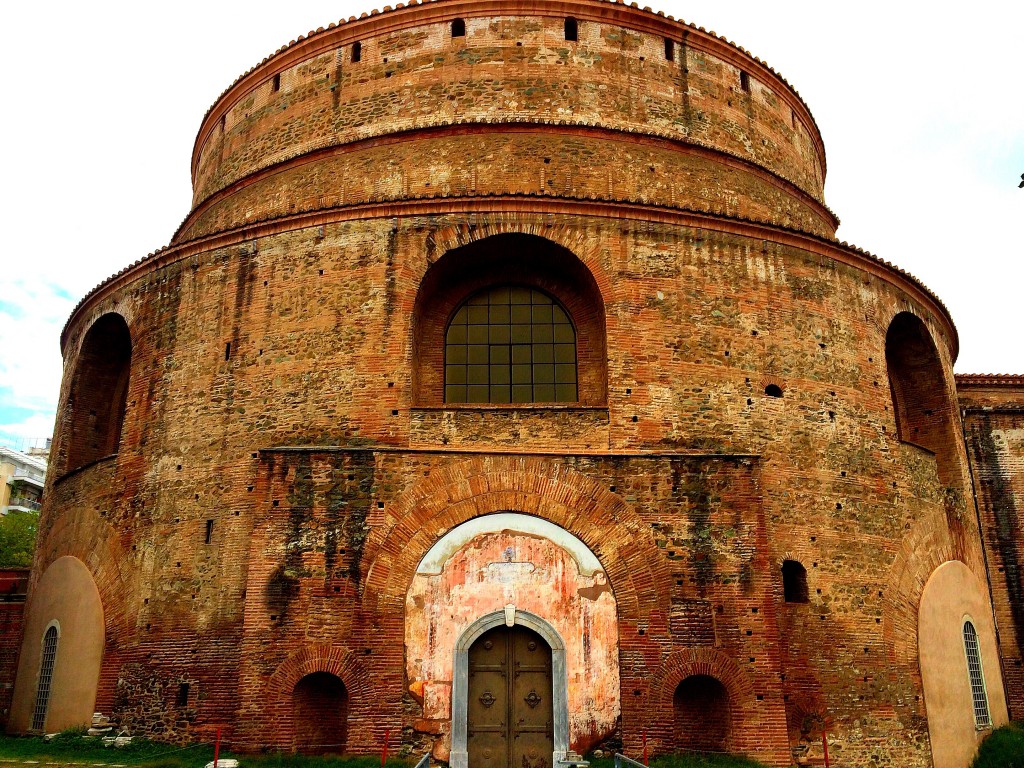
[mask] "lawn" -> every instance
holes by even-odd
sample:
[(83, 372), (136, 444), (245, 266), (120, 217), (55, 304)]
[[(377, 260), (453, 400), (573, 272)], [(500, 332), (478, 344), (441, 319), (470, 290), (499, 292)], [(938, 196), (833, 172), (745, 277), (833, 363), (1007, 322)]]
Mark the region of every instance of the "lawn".
[[(100, 763), (126, 765), (132, 768), (201, 768), (213, 759), (213, 744), (197, 744), (181, 747), (138, 739), (122, 747), (104, 747), (99, 740), (81, 738), (81, 731), (67, 731), (46, 742), (40, 737), (0, 736), (0, 762), (29, 760), (41, 763), (73, 764), (78, 763)], [(222, 749), (221, 758), (238, 758), (243, 768), (380, 768), (380, 757), (318, 757), (281, 753), (237, 755)], [(650, 761), (650, 768), (763, 768), (761, 764), (746, 758), (723, 755), (677, 754), (657, 757)], [(389, 758), (386, 768), (413, 768), (415, 759)], [(591, 758), (591, 768), (615, 768), (612, 757)], [(1013, 764), (993, 762), (977, 764), (977, 768), (987, 768), (998, 765), (1003, 768)]]

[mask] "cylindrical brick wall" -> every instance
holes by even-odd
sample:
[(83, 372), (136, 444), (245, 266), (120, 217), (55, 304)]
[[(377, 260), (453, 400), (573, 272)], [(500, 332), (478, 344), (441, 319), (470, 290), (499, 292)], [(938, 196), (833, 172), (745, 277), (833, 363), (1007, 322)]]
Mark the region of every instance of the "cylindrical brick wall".
[[(727, 746), (781, 767), (817, 719), (827, 719), (849, 765), (866, 763), (885, 739), (887, 765), (931, 765), (916, 643), (917, 601), (932, 569), (955, 557), (984, 577), (960, 443), (920, 447), (900, 438), (886, 360), (890, 323), (909, 312), (935, 351), (923, 364), (942, 400), (952, 398), (957, 335), (944, 306), (914, 278), (833, 238), (836, 220), (823, 204), (824, 154), (812, 117), (790, 86), (761, 62), (715, 36), (649, 12), (592, 0), (520, 4), (449, 0), (397, 9), (311, 34), (237, 80), (206, 116), (195, 147), (195, 207), (169, 247), (108, 280), (78, 306), (62, 337), (66, 368), (53, 454), (67, 455), (82, 342), (92, 325), (111, 312), (125, 319), (132, 345), (126, 409), (117, 454), (49, 479), (34, 580), (55, 558), (71, 553), (90, 566), (103, 601), (107, 639), (97, 706), (144, 732), (172, 739), (207, 738), (222, 725), (243, 748), (294, 745), (295, 686), (308, 675), (328, 672), (345, 686), (348, 750), (372, 753), (388, 729), (408, 749), (447, 758), (448, 730), (420, 719), (423, 704), (403, 681), (404, 601), (417, 561), (447, 530), (476, 515), (508, 510), (545, 517), (582, 540), (601, 561), (615, 596), (620, 634), (621, 728), (600, 738), (635, 753), (645, 733), (655, 753), (680, 748), (688, 731), (674, 697), (696, 675), (720, 681), (731, 705)], [(449, 312), (472, 291), (493, 280), (538, 286), (577, 314), (579, 403), (469, 406), (443, 403), (439, 340)], [(788, 559), (807, 569), (808, 603), (784, 603), (781, 568)], [(936, 434), (955, 435), (961, 427), (954, 407)], [(579, 41), (564, 40), (564, 18), (578, 19)], [(450, 22), (465, 18), (466, 37), (452, 38)]]

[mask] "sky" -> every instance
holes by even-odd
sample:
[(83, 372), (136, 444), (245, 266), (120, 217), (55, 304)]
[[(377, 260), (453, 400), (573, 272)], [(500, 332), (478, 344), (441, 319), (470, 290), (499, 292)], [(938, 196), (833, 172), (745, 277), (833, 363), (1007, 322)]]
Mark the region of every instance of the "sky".
[[(0, 443), (24, 448), (51, 435), (62, 373), (59, 335), (73, 307), (88, 291), (121, 268), (165, 245), (190, 209), (189, 165), (194, 139), (204, 112), (238, 76), (299, 35), (375, 7), (370, 0), (267, 2), (260, 0), (177, 0), (173, 3), (15, 1), (0, 3), (0, 69), (5, 75), (0, 125), (3, 156), (0, 195)], [(1017, 188), (1024, 170), (1024, 2), (956, 3), (709, 0), (643, 0), (657, 10), (714, 31), (752, 52), (784, 76), (808, 103), (822, 133), (827, 153), (826, 201), (842, 220), (838, 235), (913, 274), (944, 300), (960, 332), (960, 350), (955, 371), (1024, 373), (1024, 346), (1017, 328), (1024, 285), (1024, 189)]]

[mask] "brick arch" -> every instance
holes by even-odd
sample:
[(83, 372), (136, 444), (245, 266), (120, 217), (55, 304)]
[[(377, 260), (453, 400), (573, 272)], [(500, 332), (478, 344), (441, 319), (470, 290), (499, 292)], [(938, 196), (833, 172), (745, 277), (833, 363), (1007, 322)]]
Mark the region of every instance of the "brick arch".
[[(596, 481), (553, 460), (542, 457), (485, 456), (457, 460), (434, 470), (392, 503), (392, 524), (367, 544), (378, 552), (369, 565), (364, 596), (368, 610), (401, 615), (404, 610), (406, 595), (421, 558), (446, 531), (474, 517), (500, 511), (512, 511), (544, 518), (578, 537), (600, 561), (615, 597), (620, 623), (635, 624), (657, 619), (664, 624), (663, 606), (667, 605), (671, 578), (658, 553), (649, 525), (623, 500)], [(664, 627), (650, 626), (652, 632)]]
[(447, 252), (500, 234), (523, 234), (536, 236), (550, 241), (573, 253), (588, 269), (596, 282), (606, 302), (613, 294), (614, 286), (599, 257), (598, 240), (583, 226), (572, 226), (562, 223), (553, 223), (548, 220), (534, 217), (524, 217), (518, 214), (504, 214), (499, 217), (491, 217), (479, 223), (460, 223), (436, 229), (428, 235), (426, 245), (428, 261), (431, 265)]
[(74, 507), (66, 511), (49, 508), (50, 524), (37, 551), (33, 574), (37, 578), (58, 558), (69, 555), (78, 559), (88, 568), (97, 587), (104, 609), (104, 622), (108, 633), (118, 636), (135, 623), (137, 611), (136, 598), (138, 586), (136, 566), (130, 562), (120, 536), (106, 519), (83, 507)]
[(674, 750), (675, 691), (686, 678), (696, 675), (711, 677), (723, 685), (729, 697), (731, 723), (728, 741), (731, 751), (754, 751), (760, 738), (756, 731), (755, 691), (751, 679), (738, 663), (717, 649), (709, 647), (675, 649), (661, 664), (653, 679), (650, 706), (647, 711), (650, 719), (647, 729), (654, 751), (663, 753)]
[(270, 677), (266, 691), (268, 698), (272, 702), (278, 702), (290, 696), (296, 685), (303, 677), (316, 672), (327, 672), (340, 678), (349, 692), (350, 699), (356, 695), (369, 696), (371, 692), (366, 676), (359, 674), (360, 668), (359, 656), (353, 651), (344, 647), (325, 643), (308, 645), (292, 654), (276, 668)]
[[(448, 323), (458, 306), (478, 290), (506, 284), (517, 284), (539, 289), (556, 300), (567, 312), (575, 326), (579, 402), (584, 405), (604, 405), (607, 401), (607, 310), (608, 281), (596, 264), (598, 260), (595, 245), (584, 242), (582, 229), (540, 226), (536, 223), (518, 222), (514, 228), (506, 221), (473, 227), (452, 227), (430, 234), (424, 246), (429, 266), (419, 278), (411, 317), (413, 348), (413, 393), (416, 404), (431, 406), (444, 404), (444, 370), (445, 336)], [(584, 249), (584, 258), (570, 246)], [(602, 285), (594, 271), (604, 277)]]
[(918, 521), (904, 538), (889, 570), (882, 620), (882, 636), (893, 661), (916, 669), (918, 665), (917, 631), (920, 600), (926, 583), (931, 575), (942, 563), (956, 559), (953, 545), (944, 514), (935, 510)]
[[(305, 676), (319, 672), (329, 673), (339, 678), (343, 683), (348, 701), (348, 717), (351, 721), (356, 712), (374, 704), (376, 696), (363, 669), (358, 653), (341, 646), (322, 643), (308, 645), (291, 655), (277, 667), (270, 677), (265, 690), (265, 704), (261, 706), (261, 718), (264, 723), (271, 724), (274, 731), (271, 743), (279, 748), (290, 748), (295, 738), (295, 727), (293, 715), (293, 694), (296, 686)], [(365, 746), (351, 741), (348, 749)]]

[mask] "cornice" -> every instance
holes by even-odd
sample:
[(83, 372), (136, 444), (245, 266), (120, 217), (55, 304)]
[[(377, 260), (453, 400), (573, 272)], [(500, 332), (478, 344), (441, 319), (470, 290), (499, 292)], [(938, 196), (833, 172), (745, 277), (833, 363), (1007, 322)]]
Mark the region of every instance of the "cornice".
[(813, 211), (827, 228), (835, 230), (841, 222), (833, 211), (790, 179), (737, 154), (696, 141), (658, 132), (617, 128), (567, 120), (558, 122), (521, 120), (512, 122), (496, 121), (488, 122), (470, 121), (416, 128), (338, 143), (314, 150), (263, 168), (209, 195), (190, 212), (176, 230), (171, 240), (172, 245), (177, 244), (183, 232), (210, 208), (239, 191), (274, 175), (334, 156), (367, 149), (426, 138), (431, 139), (455, 136), (493, 134), (537, 134), (595, 138), (672, 149), (678, 152), (700, 156), (749, 173), (794, 197)]
[(61, 334), (61, 346), (63, 351), (71, 327), (88, 308), (142, 276), (197, 254), (290, 231), (344, 222), (385, 218), (456, 215), (467, 218), (477, 215), (530, 214), (610, 218), (682, 226), (741, 236), (801, 249), (857, 268), (903, 291), (929, 310), (945, 328), (952, 359), (957, 358), (959, 341), (956, 328), (943, 302), (915, 277), (894, 265), (850, 244), (810, 234), (772, 223), (676, 207), (654, 205), (640, 200), (607, 200), (591, 196), (574, 198), (541, 194), (516, 194), (418, 197), (376, 201), (284, 215), (161, 249), (125, 268), (91, 291), (75, 307)]
[(955, 381), (958, 388), (963, 387), (1017, 387), (1024, 388), (1024, 374), (955, 374)]
[(797, 114), (809, 131), (821, 164), (823, 181), (827, 170), (826, 154), (820, 130), (809, 108), (795, 88), (769, 65), (740, 46), (703, 28), (646, 7), (640, 10), (635, 2), (628, 5), (621, 0), (420, 0), (412, 0), (406, 4), (400, 3), (331, 24), (299, 36), (238, 77), (207, 110), (195, 139), (191, 165), (191, 178), (195, 182), (200, 151), (224, 114), (252, 91), (277, 74), (309, 58), (365, 38), (433, 23), (446, 22), (459, 18), (487, 17), (495, 15), (573, 17), (581, 21), (613, 23), (636, 31), (670, 37), (736, 66), (765, 84), (776, 85), (772, 89)]

